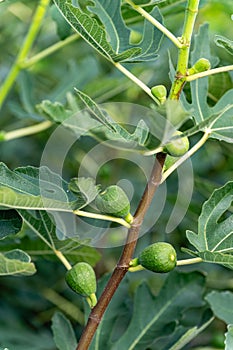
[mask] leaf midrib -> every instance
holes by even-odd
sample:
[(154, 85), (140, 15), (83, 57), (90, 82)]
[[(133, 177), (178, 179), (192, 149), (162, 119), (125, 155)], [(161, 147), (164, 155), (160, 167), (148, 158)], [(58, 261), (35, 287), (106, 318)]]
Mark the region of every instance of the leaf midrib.
[(158, 319), (169, 306), (174, 303), (174, 301), (181, 293), (182, 295), (183, 290), (187, 289), (187, 285), (185, 285), (181, 290), (180, 288), (177, 294), (176, 292), (176, 294), (173, 298), (169, 299), (169, 300), (164, 306), (158, 313), (148, 324), (142, 331), (138, 337), (137, 337), (128, 349), (129, 350), (133, 350), (134, 348), (143, 336), (145, 335), (148, 330)]

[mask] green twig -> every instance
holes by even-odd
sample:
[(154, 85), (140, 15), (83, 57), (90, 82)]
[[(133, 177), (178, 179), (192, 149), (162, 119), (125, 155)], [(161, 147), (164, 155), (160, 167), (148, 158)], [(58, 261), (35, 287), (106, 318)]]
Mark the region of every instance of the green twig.
[(190, 48), (192, 33), (193, 33), (194, 25), (197, 13), (198, 12), (199, 0), (188, 0), (188, 4), (186, 9), (185, 18), (182, 37), (180, 39), (183, 45), (183, 47), (179, 49), (178, 61), (177, 66), (175, 79), (172, 85), (170, 95), (170, 99), (178, 100), (181, 92), (186, 81)]
[(74, 34), (62, 41), (60, 41), (54, 44), (42, 51), (32, 57), (28, 59), (26, 59), (21, 62), (19, 62), (19, 65), (21, 69), (24, 69), (29, 67), (41, 60), (45, 58), (55, 52), (67, 45), (75, 41), (81, 37), (77, 34)]
[(186, 81), (188, 82), (193, 81), (200, 78), (206, 77), (211, 75), (216, 74), (233, 70), (233, 65), (227, 65), (229, 66), (220, 67), (208, 70), (209, 71), (206, 71), (194, 74), (186, 77)]
[(26, 136), (38, 133), (47, 129), (53, 125), (53, 123), (49, 121), (45, 121), (38, 124), (31, 126), (15, 130), (3, 133), (2, 140), (0, 141), (7, 141)]
[(6, 79), (0, 88), (0, 109), (3, 104), (21, 69), (20, 64), (26, 57), (37, 35), (47, 8), (51, 0), (40, 0), (34, 16), (32, 20), (31, 25), (27, 34), (24, 42), (12, 67)]
[(139, 13), (157, 28), (174, 43), (178, 48), (182, 48), (183, 46), (182, 42), (162, 24), (158, 21), (141, 7), (141, 6), (134, 4), (133, 1), (129, 0), (125, 0), (126, 4), (127, 3), (135, 10)]

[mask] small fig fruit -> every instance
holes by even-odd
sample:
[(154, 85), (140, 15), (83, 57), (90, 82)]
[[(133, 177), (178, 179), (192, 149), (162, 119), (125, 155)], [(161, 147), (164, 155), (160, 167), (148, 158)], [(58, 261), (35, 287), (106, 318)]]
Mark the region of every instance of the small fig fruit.
[(165, 103), (167, 95), (167, 90), (165, 86), (163, 85), (159, 85), (152, 87), (151, 90), (152, 95), (156, 97), (160, 102), (161, 104)]
[(137, 259), (138, 259), (138, 263), (147, 269), (154, 272), (163, 273), (169, 272), (175, 268), (177, 259), (176, 254), (176, 252), (174, 248), (171, 244), (164, 242), (157, 242), (145, 248), (140, 254)]
[(209, 70), (211, 67), (211, 65), (208, 59), (202, 58), (201, 58), (188, 70), (188, 74), (191, 75), (202, 72)]
[(130, 43), (133, 44), (138, 44), (142, 39), (142, 34), (140, 32), (133, 30), (131, 30), (130, 35)]
[(89, 264), (84, 262), (80, 262), (80, 263), (75, 264), (66, 274), (65, 278), (68, 285), (73, 291), (81, 295), (82, 296), (86, 297), (87, 300), (91, 308), (92, 308), (96, 305), (97, 301), (95, 294), (96, 290), (96, 278), (95, 273), (93, 269)]
[(171, 156), (168, 154), (165, 161), (163, 168), (163, 170), (164, 172), (168, 170), (171, 166), (177, 162), (178, 157), (175, 157)]
[(189, 149), (189, 142), (188, 137), (182, 137), (183, 133), (179, 131), (176, 131), (173, 136), (180, 136), (180, 137), (173, 140), (169, 143), (165, 145), (164, 150), (166, 152), (170, 155), (174, 157), (180, 157), (186, 153)]
[(128, 222), (132, 222), (132, 216), (130, 213), (130, 203), (128, 198), (125, 192), (119, 186), (115, 185), (112, 185), (108, 187), (104, 191), (98, 194), (95, 201), (96, 206), (102, 213), (110, 215), (117, 217), (126, 218), (124, 219)]

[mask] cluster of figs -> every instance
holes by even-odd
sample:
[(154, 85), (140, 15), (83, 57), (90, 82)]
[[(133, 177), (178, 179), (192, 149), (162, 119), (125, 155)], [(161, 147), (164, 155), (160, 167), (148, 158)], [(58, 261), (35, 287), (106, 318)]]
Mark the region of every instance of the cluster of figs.
[[(158, 273), (167, 273), (175, 268), (177, 261), (176, 251), (172, 245), (166, 242), (158, 242), (146, 247), (136, 258), (132, 259), (129, 265), (129, 271), (137, 271), (142, 269), (146, 269)], [(89, 305), (92, 309), (96, 305), (97, 301), (96, 294), (97, 285), (95, 272), (91, 265), (85, 262), (78, 262), (66, 273), (66, 281), (68, 285), (73, 291), (86, 298)], [(130, 213), (130, 203), (126, 194), (122, 188), (116, 185), (111, 185), (97, 195), (95, 202), (97, 209), (103, 214), (110, 215), (116, 217), (122, 218), (130, 224), (133, 222), (133, 217)], [(164, 146), (163, 151), (168, 154), (168, 157), (180, 157), (186, 153), (189, 149), (189, 140), (182, 132), (176, 131), (172, 137), (173, 139)]]

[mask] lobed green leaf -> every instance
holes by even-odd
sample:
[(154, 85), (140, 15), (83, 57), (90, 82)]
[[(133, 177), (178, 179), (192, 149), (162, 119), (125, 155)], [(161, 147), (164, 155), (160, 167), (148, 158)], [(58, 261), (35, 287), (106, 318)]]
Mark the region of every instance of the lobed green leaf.
[[(137, 45), (130, 44), (130, 35), (131, 31), (126, 25), (122, 17), (121, 10), (121, 0), (116, 0), (113, 2), (110, 0), (105, 0), (101, 1), (97, 0), (93, 0), (93, 6), (88, 6), (89, 13), (82, 11), (80, 7), (75, 7), (70, 0), (66, 2), (61, 0), (54, 0), (61, 13), (72, 27), (95, 49), (108, 60), (114, 62), (138, 62), (152, 60), (156, 59), (158, 55), (155, 53), (158, 51), (163, 34), (154, 26), (149, 21), (144, 21), (143, 33), (141, 42)], [(162, 17), (158, 8), (154, 7), (150, 14), (160, 22), (162, 22)], [(94, 18), (93, 13), (101, 21), (102, 25)]]
[(228, 332), (224, 335), (226, 335), (225, 346), (226, 344), (225, 349), (226, 350), (231, 350), (233, 347), (233, 325), (231, 324), (232, 325), (228, 325), (227, 330), (228, 328)]
[(22, 220), (16, 210), (0, 210), (0, 239), (2, 239), (8, 236), (9, 235), (18, 233), (21, 229), (22, 225)]
[(168, 349), (170, 350), (177, 350), (184, 349), (182, 348), (186, 345), (200, 333), (206, 328), (208, 327), (213, 320), (213, 317), (209, 317), (208, 319), (204, 321), (201, 325), (190, 328), (185, 332), (183, 331), (178, 340), (175, 344), (173, 344), (171, 348)]
[[(25, 223), (31, 230), (44, 244), (40, 244), (32, 238), (31, 240), (25, 239), (22, 240), (22, 248), (30, 254), (49, 255), (54, 254), (54, 250), (60, 251), (71, 261), (75, 263), (82, 261), (87, 262), (93, 266), (98, 262), (101, 256), (95, 248), (84, 245), (88, 243), (86, 239), (80, 239), (78, 235), (79, 229), (79, 225), (73, 222), (73, 227), (67, 228), (64, 223), (64, 232), (60, 233), (55, 225), (54, 218), (45, 211), (37, 211), (36, 214), (31, 211), (19, 210), (18, 211)], [(69, 219), (68, 224), (72, 223)]]
[(53, 333), (54, 341), (58, 350), (74, 350), (77, 346), (77, 342), (73, 328), (70, 321), (67, 319), (65, 315), (60, 312), (56, 312), (53, 317), (52, 320), (52, 329)]
[[(104, 125), (104, 128), (98, 129), (96, 134), (100, 140), (101, 137), (112, 141), (111, 143), (111, 147), (122, 148), (126, 148), (131, 150), (147, 150), (149, 147), (151, 135), (149, 134), (150, 129), (147, 124), (143, 119), (139, 120), (138, 124), (132, 133), (131, 133), (117, 121), (114, 120), (109, 114), (107, 109), (102, 108), (98, 105), (88, 96), (79, 90), (75, 89), (79, 97), (84, 104), (90, 114), (94, 116), (100, 123)], [(148, 114), (148, 122), (150, 116), (156, 126), (156, 135), (161, 132), (160, 128), (162, 128), (162, 133), (164, 130), (166, 125), (165, 121), (166, 120), (159, 115), (158, 122), (155, 118), (156, 114), (151, 111), (151, 115)], [(153, 141), (158, 148), (161, 143), (162, 137), (159, 139)], [(104, 137), (99, 133), (100, 131), (104, 132)], [(158, 125), (161, 123), (163, 125)]]
[(216, 189), (208, 200), (204, 204), (198, 220), (198, 232), (197, 234), (191, 231), (187, 231), (186, 234), (189, 241), (197, 250), (196, 254), (201, 257), (204, 261), (221, 264), (229, 268), (233, 269), (233, 232), (232, 227), (233, 219), (233, 215), (230, 210), (233, 199), (233, 182), (229, 182), (218, 189)]
[(34, 274), (36, 271), (34, 264), (31, 261), (31, 259), (29, 255), (21, 250), (17, 249), (4, 253), (0, 253), (0, 276), (16, 276), (23, 275), (28, 276)]
[(202, 258), (202, 260), (206, 262), (211, 263), (219, 264), (233, 270), (233, 255), (231, 254), (227, 254), (216, 252), (207, 251), (203, 251), (198, 253), (198, 256)]
[(126, 349), (130, 350), (137, 349), (144, 349), (150, 345), (166, 331), (166, 333), (173, 332), (175, 327), (179, 326), (179, 321), (182, 314), (188, 307), (199, 307), (203, 304), (202, 297), (204, 282), (204, 276), (196, 272), (188, 274), (184, 274), (173, 271), (169, 276), (166, 281), (157, 297), (152, 296), (148, 288), (145, 284), (141, 284), (138, 288), (135, 297), (133, 315), (128, 328), (121, 338), (113, 345), (112, 350), (121, 349)]
[[(185, 108), (189, 113), (193, 115), (193, 118), (196, 125), (201, 125), (206, 119), (211, 120), (210, 118), (215, 115), (217, 117), (207, 126), (202, 124), (202, 131), (208, 130), (210, 137), (228, 142), (233, 144), (233, 102), (233, 89), (227, 91), (213, 107), (210, 107), (207, 102), (208, 90), (208, 77), (197, 79), (191, 82), (191, 89), (192, 103), (189, 105), (182, 94), (182, 101)], [(191, 56), (191, 66), (201, 57), (208, 59), (211, 63), (212, 68), (219, 62), (216, 57), (211, 56), (210, 49), (208, 31), (208, 25), (207, 24), (200, 26), (199, 33), (195, 36), (194, 47)]]
[(233, 309), (228, 306), (233, 305), (233, 293), (229, 291), (225, 291), (221, 292), (217, 291), (213, 291), (208, 294), (207, 294), (205, 298), (208, 302), (210, 306), (216, 317), (217, 317), (222, 320), (226, 323), (229, 324), (233, 324)]
[(233, 41), (232, 41), (225, 37), (220, 35), (216, 35), (215, 37), (215, 41), (216, 45), (223, 48), (229, 53), (232, 55), (233, 55)]
[[(11, 172), (4, 163), (0, 163), (0, 205), (5, 208), (28, 209), (45, 210), (49, 209), (54, 210), (64, 210), (62, 211), (72, 212), (72, 209), (80, 209), (88, 204), (88, 197), (91, 201), (98, 191), (94, 184), (88, 189), (87, 197), (80, 189), (80, 192), (72, 193), (68, 188), (68, 183), (62, 179), (59, 175), (53, 172), (46, 167), (35, 168), (30, 166), (18, 168)], [(89, 194), (92, 190), (92, 195)]]
[(111, 46), (106, 37), (106, 33), (104, 29), (99, 25), (96, 19), (83, 12), (80, 8), (73, 6), (71, 1), (69, 0), (67, 2), (62, 0), (53, 0), (62, 14), (71, 26), (95, 49), (106, 58), (111, 61), (117, 62), (127, 60), (128, 58), (137, 54), (141, 51), (140, 48), (133, 47), (126, 51), (118, 54), (113, 50)]

